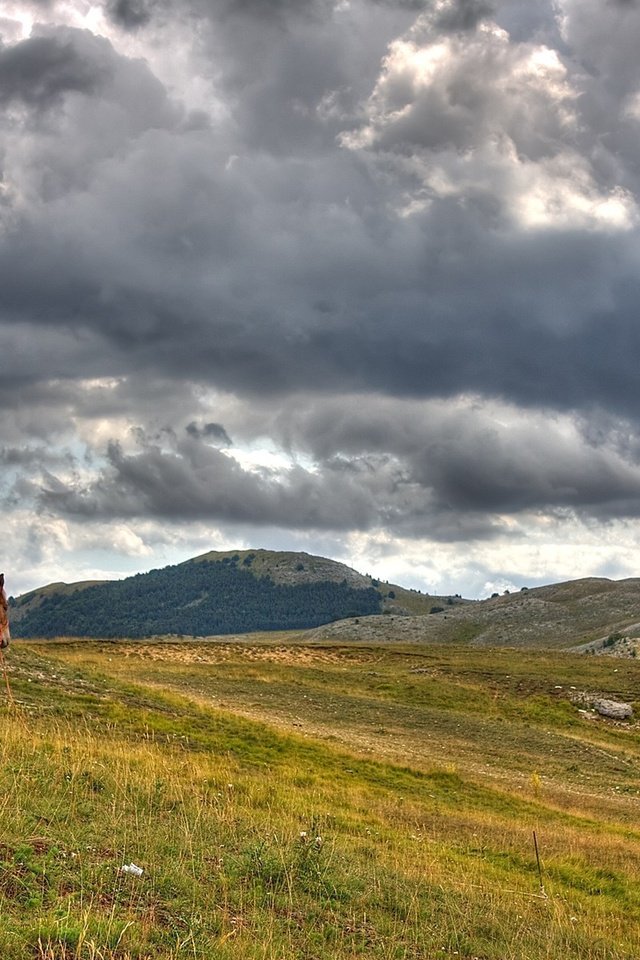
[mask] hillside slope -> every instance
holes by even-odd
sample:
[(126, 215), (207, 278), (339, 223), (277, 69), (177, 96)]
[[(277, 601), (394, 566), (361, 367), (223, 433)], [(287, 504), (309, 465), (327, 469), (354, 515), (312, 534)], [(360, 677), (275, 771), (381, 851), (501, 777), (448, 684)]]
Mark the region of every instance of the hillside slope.
[(629, 630), (631, 636), (639, 635), (640, 609), (640, 579), (614, 581), (603, 578), (587, 578), (522, 591), (481, 601), (447, 607), (442, 612), (426, 617), (410, 617), (378, 616), (358, 621), (345, 621), (319, 628), (314, 634), (314, 639), (325, 640), (420, 642), (468, 642), (476, 645), (550, 647), (566, 648), (601, 641), (613, 632)]
[(116, 581), (52, 584), (11, 601), (12, 633), (18, 637), (82, 636), (91, 637), (143, 637), (166, 634), (196, 636), (271, 630), (305, 629), (345, 617), (362, 617), (386, 611), (400, 613), (426, 613), (438, 599), (380, 582), (335, 561), (302, 553), (249, 550), (208, 553), (183, 563)]
[(640, 639), (640, 579), (614, 581), (603, 578), (588, 578), (533, 588), (480, 601), (430, 595), (376, 580), (334, 560), (302, 553), (255, 550), (209, 552), (184, 563), (117, 581), (51, 584), (11, 601), (12, 630), (15, 637), (83, 636), (88, 637), (145, 637), (161, 635), (208, 636), (257, 631), (312, 629), (314, 641), (381, 642), (456, 642), (476, 645), (577, 648), (634, 656), (640, 643), (631, 642), (611, 648), (604, 643), (612, 633)]
[[(572, 700), (573, 687), (591, 697), (635, 699), (640, 688), (640, 661), (622, 661), (615, 673), (605, 660), (547, 652), (427, 646), (363, 648), (257, 643), (14, 643), (5, 660), (15, 704), (0, 690), (0, 789), (3, 799), (1, 960), (367, 960), (637, 960), (640, 907), (640, 833), (638, 826), (640, 747), (637, 725), (597, 717)], [(537, 830), (542, 874), (537, 870), (532, 831)]]

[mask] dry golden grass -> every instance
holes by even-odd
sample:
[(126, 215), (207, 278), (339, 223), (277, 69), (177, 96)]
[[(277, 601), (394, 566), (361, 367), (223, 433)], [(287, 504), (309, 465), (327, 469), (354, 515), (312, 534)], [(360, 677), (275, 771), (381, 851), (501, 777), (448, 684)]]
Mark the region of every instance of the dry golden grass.
[[(338, 958), (525, 960), (572, 957), (588, 960), (636, 960), (640, 913), (640, 832), (637, 827), (640, 745), (635, 727), (585, 719), (568, 700), (569, 685), (606, 693), (628, 693), (640, 679), (638, 665), (626, 661), (614, 676), (600, 660), (428, 648), (411, 650), (267, 645), (54, 644), (15, 644), (8, 665), (17, 708), (6, 707), (0, 731), (0, 955), (6, 959), (33, 957), (42, 960), (123, 960), (183, 957), (262, 960)], [(540, 839), (544, 896), (540, 887), (532, 841), (533, 829)], [(140, 878), (121, 873), (130, 860), (144, 868)]]

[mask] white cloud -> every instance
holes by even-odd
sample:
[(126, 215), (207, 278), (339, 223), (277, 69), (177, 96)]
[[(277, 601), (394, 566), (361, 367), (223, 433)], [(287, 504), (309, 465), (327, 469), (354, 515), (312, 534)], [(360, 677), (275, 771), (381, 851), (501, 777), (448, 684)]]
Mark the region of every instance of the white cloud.
[(601, 185), (585, 146), (589, 147), (578, 104), (584, 85), (581, 71), (572, 74), (558, 52), (544, 44), (512, 41), (507, 31), (488, 21), (474, 30), (443, 37), (434, 33), (432, 14), (421, 16), (407, 36), (392, 42), (373, 91), (365, 105), (363, 124), (342, 136), (342, 144), (352, 150), (377, 152), (417, 184), (408, 188), (400, 214), (426, 211), (432, 198), (455, 197), (461, 201), (482, 193), (493, 198), (505, 221), (516, 228), (630, 230), (637, 220), (635, 199), (622, 184)]

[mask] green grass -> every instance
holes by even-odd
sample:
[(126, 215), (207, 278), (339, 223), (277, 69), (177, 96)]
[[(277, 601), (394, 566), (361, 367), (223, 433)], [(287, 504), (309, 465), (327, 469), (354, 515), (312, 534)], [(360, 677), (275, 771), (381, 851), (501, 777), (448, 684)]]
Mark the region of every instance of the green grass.
[[(15, 643), (7, 657), (15, 705), (4, 705), (0, 733), (0, 954), (4, 960), (117, 960), (194, 957), (204, 960), (285, 960), (433, 958), (636, 960), (640, 914), (640, 828), (638, 824), (640, 742), (636, 726), (586, 719), (570, 701), (570, 688), (629, 698), (639, 687), (640, 665), (627, 661), (441, 647), (381, 648), (292, 645), (262, 642), (242, 644)], [(546, 897), (542, 897), (531, 837), (535, 828), (540, 842)], [(131, 860), (145, 869), (139, 878), (120, 871)]]

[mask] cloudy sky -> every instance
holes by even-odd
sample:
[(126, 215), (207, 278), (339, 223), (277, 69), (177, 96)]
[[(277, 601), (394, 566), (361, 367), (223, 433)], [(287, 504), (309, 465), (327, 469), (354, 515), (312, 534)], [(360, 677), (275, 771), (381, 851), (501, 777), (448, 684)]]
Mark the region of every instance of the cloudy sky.
[(1, 0), (0, 17), (0, 490), (4, 528), (2, 565), (13, 595), (48, 581), (120, 576), (188, 558), (205, 550), (247, 546), (305, 550), (342, 559), (360, 570), (430, 591), (482, 597), (495, 590), (590, 575), (640, 576), (640, 6), (633, 0), (37, 0)]

